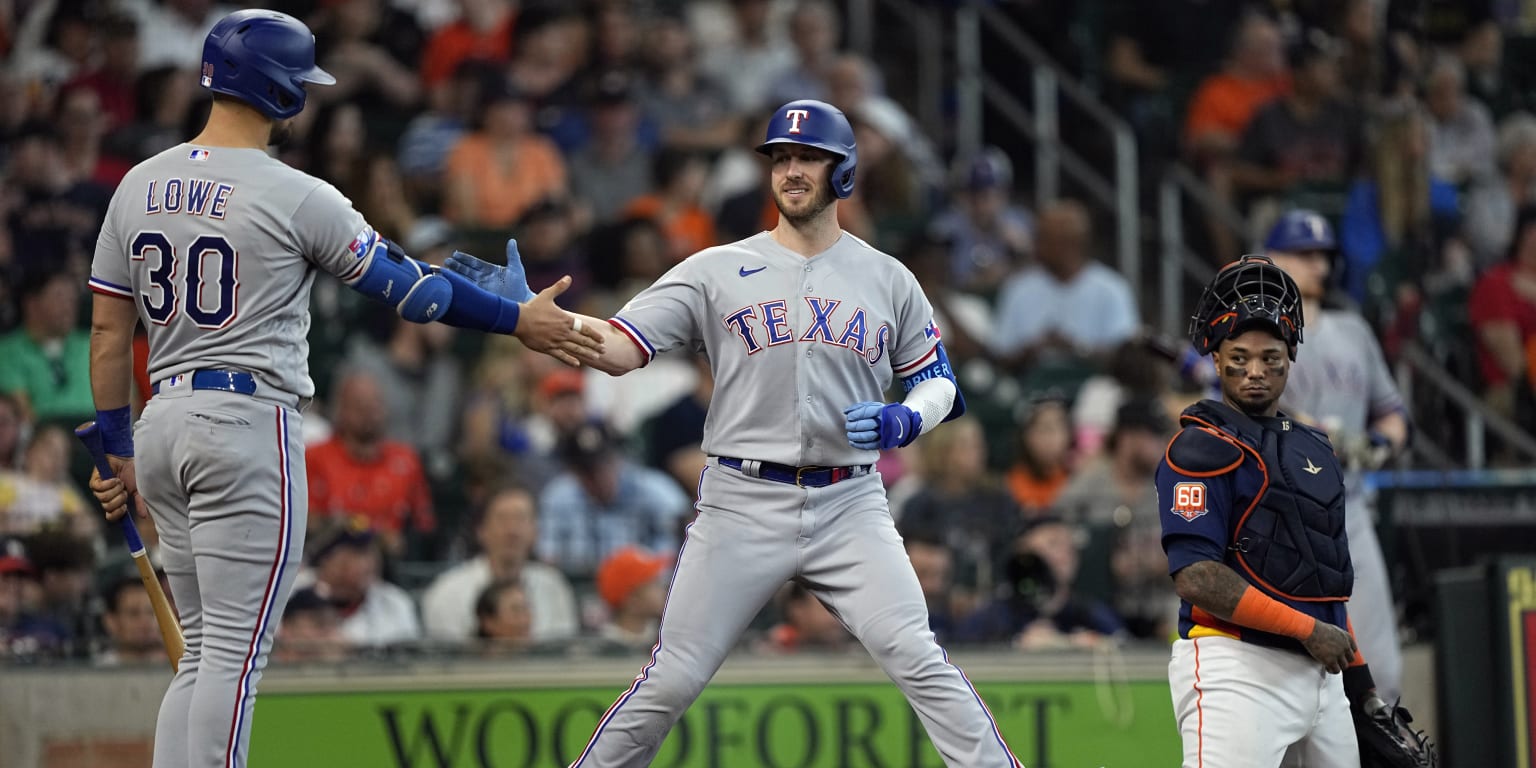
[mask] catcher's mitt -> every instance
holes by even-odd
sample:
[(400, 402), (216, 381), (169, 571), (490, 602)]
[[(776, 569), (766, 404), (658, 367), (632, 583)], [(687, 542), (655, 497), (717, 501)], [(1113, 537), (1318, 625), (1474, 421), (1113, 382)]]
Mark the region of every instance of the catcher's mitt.
[(1361, 707), (1351, 707), (1353, 714), (1360, 756), (1361, 768), (1436, 768), (1437, 760), (1432, 744), (1422, 730), (1416, 731), (1411, 726), (1413, 716), (1404, 708), (1397, 705), (1389, 705), (1379, 698), (1372, 695)]

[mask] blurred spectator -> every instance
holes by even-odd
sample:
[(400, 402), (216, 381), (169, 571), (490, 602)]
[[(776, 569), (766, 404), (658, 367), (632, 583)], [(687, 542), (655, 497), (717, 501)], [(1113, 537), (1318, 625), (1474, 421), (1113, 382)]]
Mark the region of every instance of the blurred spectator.
[[(769, 88), (769, 105), (776, 105), (800, 99), (813, 99), (825, 101), (829, 98), (828, 75), (839, 48), (841, 32), (840, 18), (835, 7), (825, 0), (801, 0), (790, 15), (788, 23), (790, 40), (794, 49), (793, 66), (773, 81)], [(836, 105), (845, 110), (855, 105), (846, 103)]]
[(1161, 545), (1161, 528), (1154, 473), (1176, 428), (1160, 401), (1136, 397), (1121, 404), (1103, 453), (1078, 471), (1057, 500), (1056, 508), (1067, 523), (1087, 529), (1092, 537), (1103, 539), (1110, 557), (1108, 564), (1088, 562), (1088, 568), (1097, 569), (1109, 565), (1104, 574), (1115, 608), (1126, 621), (1132, 636), (1165, 640), (1176, 627), (1178, 598), (1167, 575), (1167, 559)]
[(14, 48), (8, 52), (7, 69), (27, 86), (26, 98), (32, 109), (45, 108), (60, 84), (89, 69), (91, 61), (97, 50), (94, 28), (99, 13), (96, 6), (88, 0), (46, 0), (23, 5), (6, 13), (8, 22), (15, 11), (21, 21), (15, 32)]
[[(479, 110), (475, 132), (460, 139), (447, 156), (443, 216), (461, 227), (500, 228), (509, 226), (537, 201), (567, 193), (566, 169), (558, 150), (550, 140), (533, 132), (531, 106), (524, 95), (504, 82), (486, 94)], [(494, 0), (470, 0), (477, 3)]]
[(450, 154), (476, 122), (487, 93), (492, 89), (500, 88), (503, 75), (498, 67), (488, 62), (470, 59), (459, 64), (442, 84), (428, 91), (426, 110), (415, 115), (406, 125), (398, 146), (399, 165), (413, 200), (425, 210), (441, 209), (443, 175)]
[[(538, 384), (546, 375), (565, 367), (550, 357), (532, 352), (513, 339), (502, 337), (489, 337), (471, 376), (472, 383), (463, 412), (458, 452), (472, 506), (484, 502), (488, 491), (510, 478), (528, 486), (536, 494), (558, 469), (558, 462), (553, 456), (553, 432), (539, 424), (543, 403), (535, 399)], [(549, 436), (545, 443), (539, 443), (541, 428)], [(579, 380), (581, 372), (571, 371)]]
[[(641, 101), (644, 113), (656, 121), (663, 145), (677, 149), (716, 152), (735, 142), (741, 129), (728, 92), (729, 82), (717, 75), (712, 77), (701, 74), (697, 65), (696, 45), (688, 28), (680, 18), (663, 14), (651, 20), (643, 67), (645, 72)], [(739, 71), (727, 75), (736, 82), (758, 79), (767, 73), (754, 73), (754, 77), (742, 77)]]
[(351, 199), (359, 200), (363, 191), (355, 182), (359, 179), (358, 169), (363, 166), (368, 143), (367, 128), (360, 105), (354, 102), (338, 102), (315, 110), (315, 117), (310, 129), (308, 144), (310, 148), (308, 170), (313, 174), (331, 183)]
[(568, 168), (574, 196), (589, 208), (595, 223), (602, 224), (613, 221), (627, 202), (651, 191), (652, 151), (641, 144), (638, 129), (641, 117), (629, 75), (614, 70), (599, 77), (588, 113), (592, 136), (585, 145), (568, 158)]
[(1466, 87), (1469, 94), (1491, 109), (1494, 116), (1501, 118), (1517, 111), (1528, 111), (1536, 106), (1529, 91), (1523, 87), (1520, 77), (1512, 77), (1506, 66), (1504, 55), (1504, 31), (1496, 21), (1488, 21), (1469, 30), (1457, 50), (1458, 56), (1466, 70)]
[(586, 424), (562, 438), (558, 452), (567, 468), (548, 483), (541, 494), (538, 550), (540, 557), (568, 573), (590, 573), (603, 558), (622, 546), (637, 546), (654, 551), (670, 552), (678, 550), (678, 522), (688, 509), (688, 499), (666, 474), (632, 463), (621, 451), (611, 431), (602, 424)]
[(667, 237), (673, 261), (678, 262), (717, 243), (713, 218), (700, 206), (700, 198), (709, 168), (707, 160), (698, 153), (664, 148), (654, 156), (652, 174), (653, 192), (631, 201), (624, 209), (624, 216), (630, 218), (643, 217), (655, 220)]
[(0, 538), (0, 659), (7, 657), (29, 657), (54, 651), (58, 647), (61, 634), (51, 622), (39, 618), (36, 613), (40, 595), (36, 571), (26, 556), (25, 548), (20, 540), (12, 538)]
[(1077, 201), (1065, 200), (1053, 204), (1040, 214), (1036, 247), (1038, 264), (1009, 276), (998, 295), (995, 349), (1016, 369), (1041, 361), (1101, 358), (1138, 330), (1139, 317), (1134, 296), (1125, 278), (1089, 255), (1093, 227), (1087, 210)]
[(100, 57), (90, 69), (79, 73), (61, 88), (61, 92), (66, 93), (75, 89), (86, 89), (96, 94), (106, 118), (102, 127), (105, 133), (123, 128), (134, 121), (137, 111), (135, 78), (138, 72), (139, 44), (138, 24), (133, 17), (119, 13), (103, 16), (97, 27), (100, 37)]
[(591, 280), (586, 251), (577, 235), (576, 213), (563, 198), (549, 198), (535, 203), (518, 220), (515, 230), (519, 250), (528, 283), (535, 290), (541, 290), (569, 274), (572, 278), (571, 286), (556, 300), (559, 305), (574, 310), (586, 310), (585, 302), (590, 298)]
[(902, 530), (941, 536), (954, 554), (953, 579), (958, 589), (974, 594), (989, 595), (998, 581), (999, 571), (1021, 529), (1022, 518), (1016, 503), (996, 479), (987, 474), (987, 449), (980, 423), (972, 416), (963, 416), (930, 435), (920, 447), (923, 485), (904, 505), (897, 516)]
[(527, 591), (522, 581), (517, 579), (505, 579), (492, 582), (481, 590), (474, 603), (475, 637), (486, 645), (486, 650), (492, 653), (519, 652), (533, 645), (532, 629), (533, 625), (532, 612)]
[(418, 217), (410, 198), (406, 183), (396, 159), (372, 146), (354, 174), (353, 186), (358, 190), (357, 208), (367, 221), (381, 234), (402, 244), (414, 258), (440, 266), (452, 250), (453, 229), (446, 221), (435, 215)]
[(47, 529), (27, 539), (26, 552), (36, 574), (40, 592), (36, 615), (40, 637), (53, 654), (71, 657), (82, 657), (88, 655), (96, 639), (94, 594), (91, 587), (96, 555), (92, 542), (65, 529)]
[(1360, 153), (1360, 127), (1354, 112), (1340, 99), (1340, 74), (1336, 45), (1322, 33), (1314, 30), (1290, 48), (1289, 61), (1293, 77), (1291, 91), (1259, 108), (1243, 131), (1231, 172), (1232, 189), (1238, 201), (1250, 201), (1257, 196), (1283, 196), (1309, 186), (1342, 189), (1354, 176)]
[(852, 198), (865, 209), (877, 234), (877, 244), (900, 243), (927, 222), (930, 191), (915, 163), (901, 148), (905, 127), (901, 113), (883, 101), (870, 100), (848, 113), (858, 148), (858, 174), (860, 183), (854, 187)]
[(1103, 372), (1088, 379), (1079, 390), (1072, 405), (1071, 416), (1078, 454), (1088, 456), (1097, 453), (1108, 435), (1114, 428), (1118, 408), (1128, 400), (1141, 398), (1163, 402), (1168, 413), (1177, 413), (1192, 401), (1172, 387), (1177, 373), (1174, 365), (1180, 355), (1192, 349), (1186, 341), (1169, 339), (1160, 335), (1144, 333), (1124, 343), (1115, 350)]
[(19, 291), (22, 321), (21, 327), (0, 337), (0, 358), (6, 362), (0, 368), (0, 391), (15, 397), (31, 420), (62, 423), (74, 425), (94, 418), (95, 408), (89, 377), (89, 334), (77, 328), (81, 285), (74, 274), (57, 268), (49, 270), (39, 267), (25, 272)]
[(1123, 631), (1122, 622), (1108, 606), (1077, 596), (1073, 590), (1079, 564), (1079, 552), (1073, 528), (1056, 516), (1036, 519), (1020, 538), (1018, 552), (1005, 565), (1003, 586), (997, 599), (962, 621), (956, 632), (956, 641), (970, 643), (1010, 643), (1021, 650), (1042, 650), (1075, 647), (1092, 647)]
[(1105, 64), (1106, 95), (1111, 105), (1128, 119), (1149, 156), (1171, 156), (1177, 151), (1178, 119), (1174, 112), (1182, 107), (1196, 82), (1217, 68), (1244, 10), (1244, 4), (1203, 0), (1116, 0), (1108, 4), (1108, 39)]
[(294, 591), (285, 606), (274, 645), (273, 660), (283, 664), (308, 663), (331, 664), (343, 661), (349, 653), (349, 644), (341, 629), (341, 620), (336, 607), (313, 588), (301, 588)]
[(1453, 185), (1463, 185), (1493, 174), (1496, 139), (1492, 120), (1487, 108), (1475, 98), (1466, 94), (1466, 73), (1461, 63), (1452, 55), (1439, 56), (1426, 78), (1425, 98), (1428, 114), (1428, 157), (1431, 174)]
[(1369, 175), (1357, 180), (1350, 189), (1348, 203), (1340, 223), (1340, 241), (1345, 258), (1344, 285), (1351, 299), (1364, 306), (1369, 296), (1368, 284), (1379, 265), (1386, 270), (1381, 279), (1387, 291), (1395, 289), (1397, 284), (1422, 281), (1442, 266), (1437, 241), (1443, 239), (1436, 230), (1437, 222), (1452, 221), (1459, 215), (1458, 194), (1452, 185), (1432, 174), (1426, 157), (1427, 141), (1424, 113), (1415, 103), (1401, 103), (1382, 113), (1370, 142)]
[(109, 127), (110, 117), (104, 113), (101, 97), (96, 91), (86, 88), (74, 88), (61, 91), (54, 118), (58, 127), (65, 164), (72, 178), (87, 181), (110, 188), (115, 187), (132, 166), (127, 161), (103, 152), (103, 138)]
[(499, 63), (505, 63), (510, 58), (513, 27), (517, 14), (517, 0), (458, 0), (460, 14), (458, 18), (436, 29), (429, 39), (421, 58), (420, 69), (423, 84), (429, 89), (434, 89), (446, 81), (464, 61), (473, 59)]
[(679, 487), (691, 496), (696, 493), (708, 459), (701, 446), (708, 409), (714, 387), (714, 381), (708, 358), (702, 354), (694, 354), (692, 358), (697, 375), (695, 390), (679, 398), (653, 418), (643, 431), (647, 437), (645, 449), (646, 462), (649, 466), (667, 472), (677, 483)]
[[(769, 0), (732, 0), (736, 33), (734, 38), (714, 41), (713, 47), (703, 53), (703, 70), (727, 89), (731, 107), (736, 114), (754, 114), (764, 109), (773, 107), (769, 90), (779, 77), (794, 67), (794, 50), (779, 34), (770, 22), (773, 3)], [(752, 73), (749, 78), (742, 73)]]
[(947, 643), (953, 631), (957, 616), (970, 611), (976, 606), (957, 601), (952, 592), (954, 563), (954, 554), (937, 532), (903, 531), (902, 536), (905, 549), (923, 592), (929, 616), (929, 627), (941, 645)]
[(401, 109), (411, 109), (421, 101), (423, 87), (415, 68), (424, 43), (421, 32), (410, 15), (382, 0), (332, 0), (321, 4), (319, 19), (312, 23), (318, 46), (317, 63), (337, 79), (332, 88), (316, 89), (315, 95), (328, 102), (354, 101), (361, 106), (370, 125), (392, 122)]
[(1238, 147), (1240, 137), (1259, 108), (1285, 93), (1287, 86), (1283, 45), (1280, 30), (1271, 20), (1257, 13), (1251, 13), (1242, 19), (1235, 33), (1228, 58), (1222, 70), (1206, 78), (1194, 93), (1188, 108), (1184, 128), (1184, 150), (1200, 163), (1228, 158)]
[(606, 290), (593, 300), (593, 316), (606, 317), (615, 314), (642, 289), (659, 279), (673, 263), (665, 234), (653, 219), (646, 217), (632, 217), (599, 229), (593, 233), (589, 252), (594, 283)]
[(530, 559), (537, 536), (537, 516), (532, 495), (525, 489), (506, 485), (494, 493), (481, 509), (473, 527), (479, 553), (471, 559), (447, 569), (434, 580), (422, 597), (422, 615), (427, 635), (438, 640), (463, 641), (475, 636), (477, 624), (484, 631), (484, 614), (475, 606), (492, 583), (512, 582), (521, 586), (523, 609), (531, 615), (528, 634), (532, 641), (558, 640), (575, 636), (578, 626), (577, 605), (571, 585), (555, 567)]
[(418, 533), (430, 533), (437, 527), (428, 485), (418, 454), (409, 444), (385, 438), (387, 424), (394, 416), (387, 411), (384, 396), (378, 381), (369, 374), (357, 370), (340, 377), (335, 387), (332, 437), (307, 449), (310, 528), (314, 529), (326, 517), (365, 516), (382, 539), (385, 552), (396, 557), (406, 553), (406, 526)]
[(140, 578), (135, 574), (121, 576), (111, 583), (103, 593), (104, 611), (101, 618), (106, 637), (106, 645), (96, 653), (94, 661), (99, 666), (113, 666), (155, 663), (165, 659), (165, 646), (160, 634), (153, 606)]
[(310, 553), (308, 559), (312, 570), (296, 584), (300, 587), (309, 587), (337, 608), (342, 636), (355, 647), (381, 647), (417, 641), (422, 635), (415, 604), (403, 589), (382, 579), (382, 560), (377, 537), (366, 517), (329, 519), (309, 537)]
[(1030, 213), (1012, 200), (1012, 165), (1007, 155), (997, 147), (987, 147), (967, 163), (956, 167), (953, 205), (933, 219), (932, 232), (951, 243), (953, 282), (959, 289), (989, 295), (1004, 278), (1033, 251), (1034, 222)]
[(142, 70), (163, 66), (174, 66), (185, 71), (196, 71), (202, 62), (203, 42), (215, 23), (236, 9), (210, 0), (160, 0), (160, 2), (146, 2), (132, 6), (139, 10), (140, 48), (139, 65)]
[(88, 273), (88, 264), (110, 195), (108, 189), (87, 179), (72, 176), (57, 127), (45, 122), (31, 122), (21, 128), (11, 144), (0, 208), (8, 210), (8, 225), (15, 266), (24, 272), (64, 270), (82, 276)]
[(65, 529), (89, 541), (97, 534), (98, 528), (95, 516), (69, 478), (70, 437), (60, 426), (47, 426), (38, 430), (26, 446), (22, 461), (22, 472), (0, 470), (0, 534), (31, 535), (49, 528)]
[(850, 650), (857, 647), (852, 636), (842, 623), (825, 605), (805, 583), (795, 579), (782, 589), (775, 601), (783, 620), (769, 629), (757, 648), (760, 653), (786, 654), (804, 651), (836, 652)]
[(0, 391), (0, 471), (20, 469), (22, 465), (22, 448), (30, 430), (30, 426), (19, 402), (14, 396)]
[(909, 239), (899, 258), (923, 287), (933, 307), (933, 322), (941, 331), (948, 355), (959, 367), (958, 373), (964, 374), (966, 362), (987, 355), (986, 343), (993, 331), (992, 307), (984, 298), (957, 288), (952, 267), (952, 245), (948, 238), (930, 229)]
[(1499, 125), (1497, 148), (1497, 175), (1477, 180), (1469, 191), (1464, 209), (1463, 235), (1472, 251), (1477, 272), (1483, 272), (1505, 259), (1514, 230), (1517, 212), (1524, 206), (1536, 203), (1536, 117), (1522, 111), (1506, 117)]
[[(457, 427), (464, 386), (460, 361), (453, 351), (454, 329), (440, 323), (423, 324), (411, 323), (397, 317), (389, 317), (391, 332), (382, 345), (360, 334), (356, 335), (354, 344), (342, 370), (361, 372), (376, 383), (381, 392), (386, 415), (385, 434), (389, 439), (406, 443), (428, 463), (426, 470), (432, 477), (443, 478), (453, 469), (453, 440)], [(420, 257), (420, 252), (411, 248), (410, 252)]]
[(637, 17), (635, 4), (628, 0), (597, 0), (592, 17), (592, 48), (588, 63), (592, 70), (598, 72), (631, 71), (638, 67), (638, 59), (640, 55), (643, 25)]
[(109, 151), (131, 163), (137, 163), (171, 147), (194, 135), (196, 128), (188, 128), (194, 118), (194, 104), (207, 103), (209, 96), (198, 85), (197, 79), (186, 72), (172, 67), (160, 67), (143, 71), (138, 74), (130, 91), (134, 96), (133, 122), (119, 128), (106, 138), (106, 146)]
[(667, 597), (667, 578), (670, 572), (670, 558), (664, 555), (648, 553), (635, 547), (625, 547), (612, 552), (598, 567), (595, 577), (597, 592), (609, 609), (609, 618), (599, 629), (599, 637), (616, 648), (643, 649), (652, 647), (657, 640), (659, 623)]
[(1516, 420), (1528, 429), (1536, 425), (1536, 339), (1536, 208), (1528, 205), (1520, 210), (1507, 260), (1484, 273), (1473, 289), (1468, 303), (1471, 323), (1476, 335), (1484, 401), (1499, 414)]
[(1008, 489), (1020, 507), (1025, 518), (1037, 517), (1049, 510), (1069, 480), (1073, 445), (1073, 432), (1066, 402), (1058, 397), (1045, 397), (1025, 404), (1018, 421), (1018, 444), (1012, 464), (1006, 475)]
[[(881, 130), (912, 165), (927, 194), (944, 184), (944, 170), (931, 142), (911, 115), (897, 102), (884, 94), (879, 71), (868, 58), (854, 53), (846, 53), (838, 56), (832, 61), (827, 74), (828, 91), (827, 100), (850, 114), (861, 113), (868, 119), (879, 124)], [(932, 202), (925, 197), (924, 206)]]
[(520, 17), (514, 36), (513, 57), (507, 70), (507, 80), (534, 109), (534, 129), (554, 142), (560, 153), (568, 153), (585, 141), (587, 130), (583, 120), (583, 87), (579, 78), (589, 46), (587, 20), (575, 9), (562, 8), (560, 4), (547, 4), (537, 9), (531, 5)]

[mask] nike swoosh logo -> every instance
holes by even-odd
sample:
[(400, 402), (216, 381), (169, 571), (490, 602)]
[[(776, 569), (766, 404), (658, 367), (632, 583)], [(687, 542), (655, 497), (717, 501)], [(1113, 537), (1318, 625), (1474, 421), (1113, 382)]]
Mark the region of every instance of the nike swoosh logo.
[(739, 267), (739, 277), (746, 277), (766, 269), (766, 266), (764, 266), (749, 270), (744, 267)]

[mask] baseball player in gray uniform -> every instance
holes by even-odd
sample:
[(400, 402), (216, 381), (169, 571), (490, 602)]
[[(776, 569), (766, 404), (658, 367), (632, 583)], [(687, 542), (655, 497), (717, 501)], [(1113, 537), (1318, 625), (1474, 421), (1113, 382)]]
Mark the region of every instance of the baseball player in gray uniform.
[(1271, 229), (1265, 244), (1268, 255), (1297, 282), (1308, 323), (1306, 344), (1299, 350), (1282, 403), (1289, 413), (1327, 432), (1345, 467), (1346, 526), (1355, 580), (1348, 611), (1362, 655), (1369, 659), (1378, 692), (1385, 701), (1395, 701), (1401, 693), (1402, 664), (1397, 620), (1388, 573), (1373, 521), (1374, 501), (1365, 490), (1364, 472), (1378, 468), (1406, 445), (1411, 430), (1407, 411), (1373, 332), (1357, 312), (1322, 308), (1337, 247), (1333, 229), (1324, 216), (1310, 210), (1293, 210), (1283, 215)]
[[(111, 520), (123, 515), (138, 491), (159, 532), (164, 562), (185, 635), (185, 652), (160, 708), (154, 750), (155, 768), (235, 768), (245, 763), (255, 693), (302, 551), (307, 512), (300, 411), (314, 390), (307, 367), (310, 288), (319, 269), (330, 273), (371, 298), (390, 303), (404, 318), (517, 335), (529, 346), (572, 362), (600, 351), (600, 336), (573, 328), (575, 319), (552, 304), (568, 278), (536, 297), (506, 298), (416, 261), (374, 231), (334, 187), (273, 160), (264, 149), (287, 133), (289, 122), (304, 106), (306, 85), (335, 82), (314, 64), (314, 36), (300, 21), (280, 13), (245, 9), (218, 21), (206, 39), (200, 83), (216, 93), (208, 123), (198, 138), (142, 162), (127, 174), (111, 201), (94, 256), (91, 379), (104, 444), (117, 479), (91, 481)], [(147, 329), (153, 394), (137, 424), (130, 427), (128, 401), (133, 331), (140, 320)]]
[[(702, 445), (710, 459), (700, 478), (698, 513), (681, 548), (651, 661), (601, 719), (592, 740), (573, 765), (587, 768), (648, 766), (672, 726), (702, 691), (759, 609), (788, 579), (803, 582), (862, 643), (907, 696), (947, 766), (971, 768), (1019, 766), (978, 694), (930, 633), (924, 597), (890, 515), (880, 476), (872, 468), (879, 449), (903, 446), (964, 410), (926, 297), (911, 273), (898, 262), (837, 227), (837, 200), (852, 192), (857, 158), (852, 130), (842, 112), (819, 101), (795, 101), (775, 112), (759, 151), (772, 159), (771, 190), (781, 216), (775, 230), (703, 251), (681, 262), (604, 324), (606, 350), (593, 366), (615, 376), (643, 366), (660, 352), (686, 347), (706, 353), (716, 381)], [(495, 268), (455, 255), (446, 266), (491, 286), (503, 275)], [(907, 394), (899, 404), (882, 401), (895, 376)]]

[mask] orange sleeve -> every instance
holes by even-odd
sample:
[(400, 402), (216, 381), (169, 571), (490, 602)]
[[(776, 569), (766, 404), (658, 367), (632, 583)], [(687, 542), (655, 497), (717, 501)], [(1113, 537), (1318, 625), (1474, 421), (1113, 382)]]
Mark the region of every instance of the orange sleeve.
[(1191, 99), (1186, 115), (1184, 137), (1186, 141), (1191, 141), (1211, 131), (1222, 129), (1215, 109), (1215, 102), (1219, 100), (1214, 82), (1208, 79), (1200, 85)]
[(1267, 596), (1251, 585), (1245, 589), (1230, 620), (1239, 625), (1304, 641), (1310, 636), (1316, 625), (1316, 619)]

